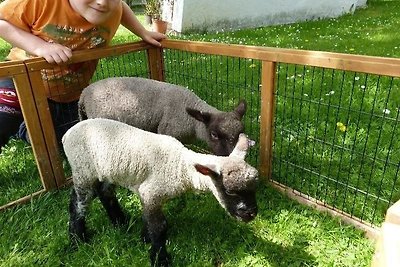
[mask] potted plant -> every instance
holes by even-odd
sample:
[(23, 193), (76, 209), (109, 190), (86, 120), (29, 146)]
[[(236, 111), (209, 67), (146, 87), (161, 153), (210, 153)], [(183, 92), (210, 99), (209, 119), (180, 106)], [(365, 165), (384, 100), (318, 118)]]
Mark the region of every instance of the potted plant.
[(146, 22), (151, 25), (152, 21), (152, 18), (159, 15), (160, 13), (160, 8), (158, 0), (147, 0), (145, 6), (145, 10)]
[(145, 21), (145, 22), (147, 25), (151, 25), (152, 23), (152, 16), (149, 14), (145, 13), (144, 17)]
[(160, 32), (165, 33), (167, 28), (167, 22), (162, 20), (161, 17), (162, 12), (161, 9), (161, 4), (160, 0), (147, 0), (146, 3), (145, 7), (145, 11), (146, 15), (151, 17), (152, 24), (153, 26), (153, 30), (156, 31)]

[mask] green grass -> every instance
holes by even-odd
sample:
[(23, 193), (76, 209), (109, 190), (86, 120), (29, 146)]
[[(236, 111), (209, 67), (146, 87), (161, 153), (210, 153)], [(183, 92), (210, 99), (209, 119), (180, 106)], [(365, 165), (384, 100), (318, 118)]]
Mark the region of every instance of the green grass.
[(253, 45), (271, 47), (289, 48), (322, 51), (339, 52), (344, 53), (377, 56), (400, 57), (400, 33), (397, 31), (400, 26), (400, 1), (377, 1), (369, 4), (368, 8), (364, 9), (359, 9), (352, 15), (347, 15), (334, 19), (328, 19), (283, 25), (263, 27), (256, 29), (247, 29), (231, 32), (220, 32), (213, 34), (191, 34), (180, 37), (184, 39), (235, 44)]
[[(362, 233), (333, 219), (328, 215), (319, 213), (288, 200), (270, 187), (261, 186), (258, 196), (260, 212), (256, 220), (248, 224), (240, 223), (229, 217), (210, 194), (195, 194), (189, 193), (169, 202), (166, 206), (165, 211), (169, 224), (169, 235), (168, 248), (173, 258), (174, 266), (344, 266), (369, 266), (373, 249), (372, 242), (364, 238)], [(128, 228), (114, 228), (107, 218), (98, 200), (94, 201), (88, 217), (88, 226), (93, 235), (92, 240), (86, 244), (82, 244), (77, 248), (70, 247), (67, 235), (68, 215), (67, 211), (69, 190), (62, 191), (47, 194), (26, 205), (6, 211), (0, 217), (2, 232), (0, 239), (0, 266), (142, 266), (149, 266), (148, 253), (149, 246), (140, 242), (141, 217), (140, 206), (138, 198), (124, 190), (119, 191), (119, 197), (132, 218)]]
[(42, 186), (35, 160), (30, 146), (28, 146), (21, 141), (15, 140), (11, 140), (2, 150), (0, 157), (0, 206), (6, 204), (11, 201), (25, 196), (42, 189)]
[[(381, 87), (377, 87), (377, 77), (369, 75), (367, 86), (370, 90), (361, 90), (366, 78), (363, 74), (346, 73), (343, 88), (341, 74), (336, 74), (333, 79), (321, 78), (321, 69), (314, 70), (320, 74), (313, 83), (323, 85), (318, 90), (312, 87), (311, 69), (303, 76), (302, 67), (295, 69), (293, 65), (281, 65), (277, 99), (275, 156), (274, 177), (279, 180), (348, 211), (354, 209), (356, 216), (363, 215), (367, 221), (380, 222), (388, 205), (377, 204), (372, 200), (356, 199), (354, 206), (342, 206), (343, 201), (354, 193), (329, 180), (324, 181), (323, 176), (329, 175), (338, 181), (347, 181), (363, 190), (373, 188), (389, 199), (394, 180), (380, 180), (381, 176), (394, 177), (396, 170), (379, 165), (374, 167), (358, 154), (348, 152), (354, 150), (363, 154), (364, 144), (373, 154), (385, 159), (395, 124), (386, 119), (371, 120), (368, 116), (333, 108), (337, 105), (367, 112), (373, 107), (374, 113), (382, 115), (389, 82), (384, 78), (380, 81)], [(238, 223), (225, 215), (212, 196), (188, 194), (168, 205), (166, 211), (170, 226), (169, 249), (174, 258), (175, 266), (369, 266), (374, 245), (351, 227), (345, 226), (329, 216), (295, 204), (270, 188), (262, 186), (259, 194), (260, 216), (249, 225)], [(121, 265), (146, 266), (148, 262), (147, 247), (138, 240), (141, 224), (138, 200), (124, 191), (120, 191), (120, 198), (133, 216), (129, 232), (112, 228), (98, 202), (93, 206), (89, 218), (89, 226), (94, 232), (93, 241), (74, 250), (69, 247), (67, 237), (67, 223), (68, 189), (35, 198), (30, 204), (6, 211), (0, 217), (2, 232), (0, 239), (0, 266), (44, 266)], [(379, 56), (399, 57), (400, 45), (400, 1), (371, 2), (368, 8), (340, 18), (211, 34), (191, 34), (169, 38), (349, 53)], [(225, 110), (232, 108), (242, 96), (251, 104), (246, 115), (246, 131), (257, 141), (259, 129), (259, 77), (260, 63), (256, 61), (171, 53), (167, 57), (167, 81), (186, 85), (212, 105)], [(0, 205), (41, 189), (31, 149), (18, 141), (12, 141), (0, 156)], [(96, 79), (137, 71), (137, 75), (146, 76), (146, 68), (135, 66), (135, 62), (146, 65), (142, 56), (131, 58), (127, 55), (124, 61), (114, 58), (102, 60), (103, 72), (97, 72)], [(387, 105), (394, 117), (400, 104), (399, 85), (395, 83)], [(139, 40), (121, 27), (113, 41), (113, 44)], [(287, 162), (319, 172), (320, 175), (310, 175)], [(10, 46), (0, 41), (0, 57), (4, 58)], [(344, 122), (348, 128), (345, 134), (337, 130), (336, 122)], [(253, 150), (249, 161), (257, 165), (257, 150)], [(399, 153), (392, 153), (389, 160), (399, 162)], [(399, 151), (399, 143), (396, 139), (391, 151)], [(400, 192), (394, 191), (391, 201), (400, 198)], [(334, 95), (327, 95), (332, 85), (336, 87)], [(332, 149), (332, 144), (339, 145), (344, 149)], [(374, 215), (379, 219), (369, 219)], [(356, 90), (352, 90), (355, 81)]]

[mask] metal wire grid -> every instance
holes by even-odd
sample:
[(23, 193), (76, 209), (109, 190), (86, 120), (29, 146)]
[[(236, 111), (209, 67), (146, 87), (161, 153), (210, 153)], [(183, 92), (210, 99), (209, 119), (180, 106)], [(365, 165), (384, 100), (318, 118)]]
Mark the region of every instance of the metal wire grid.
[[(138, 51), (116, 56), (103, 58), (99, 60), (94, 74), (90, 79), (90, 83), (103, 79), (110, 77), (144, 77), (149, 78), (148, 63), (147, 55), (146, 51)], [(75, 75), (70, 80), (60, 79), (57, 83), (60, 88), (64, 86), (71, 86), (65, 83), (73, 81), (76, 89), (73, 89), (80, 93), (84, 88), (88, 81), (84, 80), (86, 79)], [(61, 94), (61, 90), (53, 90), (51, 96), (53, 97)], [(67, 115), (61, 114), (62, 118), (60, 120), (69, 123), (70, 119), (66, 117)], [(70, 106), (69, 109), (74, 109), (77, 107), (72, 104), (65, 104)], [(65, 125), (62, 124), (58, 127), (62, 127)]]
[[(288, 64), (278, 64), (276, 83), (276, 97), (273, 152), (273, 179), (292, 188), (367, 222), (378, 224), (382, 221), (387, 208), (399, 198), (398, 181), (400, 166), (400, 143), (396, 138), (399, 133), (398, 129), (400, 98), (398, 79), (388, 77), (313, 67), (299, 66)], [(245, 118), (246, 132), (258, 142), (260, 114), (260, 62), (256, 60), (188, 52), (170, 49), (165, 51), (165, 73), (166, 81), (185, 86), (194, 92), (209, 104), (224, 110), (229, 110), (239, 99), (244, 98), (248, 104), (248, 110)], [(258, 148), (249, 155), (249, 161), (258, 165)]]
[[(276, 83), (276, 96), (273, 154), (273, 179), (325, 203), (368, 222), (379, 224), (383, 219), (386, 208), (399, 198), (400, 143), (397, 139), (399, 116), (400, 96), (398, 79), (387, 77), (327, 69), (286, 64), (278, 64)], [(189, 52), (171, 49), (164, 49), (164, 72), (166, 81), (187, 87), (209, 104), (221, 110), (229, 111), (233, 109), (241, 99), (245, 99), (248, 106), (244, 120), (246, 133), (259, 144), (261, 63), (257, 60)], [(149, 77), (146, 52), (142, 51), (100, 60), (92, 81), (109, 77), (128, 76)], [(256, 145), (247, 158), (249, 162), (255, 165), (259, 164), (259, 149)], [(205, 144), (198, 144), (201, 148)]]
[(376, 224), (382, 222), (387, 207), (399, 198), (400, 142), (397, 138), (399, 131), (399, 111), (400, 101), (399, 80), (389, 77), (286, 64), (279, 64), (276, 83), (275, 136), (273, 147), (273, 178), (280, 182), (364, 221)]
[[(260, 76), (261, 66), (260, 61), (240, 58), (189, 52), (171, 49), (165, 49), (164, 54), (165, 80), (170, 83), (181, 85), (192, 91), (210, 105), (224, 111), (230, 111), (234, 109), (242, 98), (247, 101), (247, 110), (244, 119), (246, 133), (259, 144), (260, 96)], [(258, 155), (259, 146), (255, 146), (250, 152), (247, 158), (252, 164), (258, 165), (259, 160)]]
[(110, 77), (120, 77), (124, 76), (129, 77), (142, 77), (149, 78), (150, 76), (149, 72), (148, 59), (146, 51), (137, 51), (118, 56), (103, 58), (100, 61), (98, 65), (95, 73), (92, 79), (92, 82), (102, 79)]

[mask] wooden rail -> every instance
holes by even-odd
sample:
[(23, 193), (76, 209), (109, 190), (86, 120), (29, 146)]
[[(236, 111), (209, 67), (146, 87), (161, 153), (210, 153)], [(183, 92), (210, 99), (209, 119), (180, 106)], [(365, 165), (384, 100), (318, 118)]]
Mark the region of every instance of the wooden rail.
[(272, 180), (270, 180), (269, 183), (270, 185), (290, 198), (294, 200), (303, 205), (311, 207), (321, 212), (325, 212), (329, 214), (334, 217), (336, 217), (347, 224), (353, 225), (356, 228), (363, 231), (366, 237), (372, 240), (377, 240), (379, 236), (379, 229), (373, 225), (367, 224), (360, 219), (326, 204), (323, 202), (280, 183)]
[(170, 40), (163, 40), (162, 44), (164, 48), (181, 50), (191, 52), (245, 58), (255, 59), (263, 61), (286, 63), (302, 65), (308, 65), (318, 67), (344, 70), (390, 76), (396, 77), (400, 77), (400, 59), (367, 56), (355, 55), (317, 51), (300, 50), (276, 48), (258, 47), (254, 46), (236, 45), (213, 43), (198, 42)]
[[(74, 52), (72, 58), (68, 62), (68, 64), (76, 63), (108, 57), (117, 56), (131, 52), (146, 50), (154, 47), (150, 45), (143, 42), (137, 42), (135, 43), (124, 44), (103, 48), (99, 48), (89, 50), (91, 51), (84, 50), (86, 51), (78, 51)], [(44, 69), (51, 69), (54, 65), (46, 62), (43, 58), (34, 58), (23, 61), (26, 65), (29, 72), (38, 71)]]

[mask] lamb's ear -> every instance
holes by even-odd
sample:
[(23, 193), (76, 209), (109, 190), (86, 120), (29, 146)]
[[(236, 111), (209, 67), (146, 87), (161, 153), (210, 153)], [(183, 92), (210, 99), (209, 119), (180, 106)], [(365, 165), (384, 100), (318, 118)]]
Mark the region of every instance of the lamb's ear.
[(246, 111), (247, 105), (245, 100), (243, 99), (241, 100), (240, 101), (238, 105), (235, 109), (235, 114), (236, 112), (241, 120), (244, 115)]
[(211, 118), (211, 114), (207, 112), (203, 112), (198, 110), (187, 107), (186, 108), (186, 112), (191, 116), (197, 120), (202, 122), (206, 124), (208, 124), (209, 123)]
[(210, 176), (212, 178), (217, 178), (219, 175), (219, 171), (216, 165), (212, 164), (203, 165), (201, 164), (195, 164), (195, 166), (194, 166), (198, 172), (204, 175)]
[(255, 141), (250, 139), (249, 139), (247, 135), (243, 133), (242, 132), (239, 136), (238, 141), (234, 149), (229, 156), (232, 157), (236, 157), (244, 160), (249, 149), (251, 147), (255, 145)]

